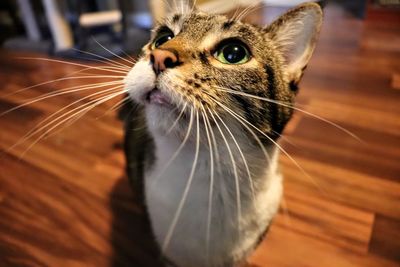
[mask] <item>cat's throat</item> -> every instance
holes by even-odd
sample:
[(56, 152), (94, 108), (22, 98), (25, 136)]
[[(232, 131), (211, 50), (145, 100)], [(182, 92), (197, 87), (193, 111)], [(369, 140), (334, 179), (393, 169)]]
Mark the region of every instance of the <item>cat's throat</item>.
[[(181, 266), (211, 266), (210, 261), (217, 265), (229, 262), (233, 263), (251, 251), (255, 243), (265, 231), (271, 220), (277, 211), (282, 191), (281, 176), (278, 172), (277, 161), (278, 154), (274, 148), (267, 149), (268, 159), (264, 155), (262, 149), (258, 149), (249, 144), (248, 140), (237, 140), (243, 155), (247, 162), (247, 168), (234, 142), (229, 140), (227, 147), (222, 140), (218, 140), (217, 154), (213, 148), (214, 157), (211, 157), (209, 147), (203, 143), (198, 146), (191, 139), (182, 147), (182, 140), (174, 135), (166, 135), (156, 130), (150, 131), (155, 143), (155, 163), (145, 171), (145, 183), (146, 201), (154, 233), (157, 241), (167, 257)], [(181, 148), (179, 154), (175, 152)]]

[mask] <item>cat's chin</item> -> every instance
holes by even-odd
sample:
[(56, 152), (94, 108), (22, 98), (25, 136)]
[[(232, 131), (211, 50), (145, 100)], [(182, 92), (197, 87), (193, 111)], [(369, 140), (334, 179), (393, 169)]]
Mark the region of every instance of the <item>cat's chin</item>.
[[(185, 121), (185, 116), (181, 116), (179, 122), (181, 123), (175, 123), (178, 118), (180, 113), (178, 108), (173, 103), (168, 101), (163, 95), (158, 94), (158, 92), (152, 92), (148, 97), (145, 104), (145, 111), (147, 119), (148, 126), (151, 131), (156, 131), (160, 134), (164, 134), (171, 133), (177, 131), (181, 128), (181, 124)], [(174, 123), (176, 125), (172, 128), (171, 128)]]
[(164, 108), (171, 109), (175, 107), (170, 97), (157, 88), (155, 88), (153, 89), (145, 95), (145, 100), (146, 104), (150, 105), (154, 105), (159, 106), (162, 108)]

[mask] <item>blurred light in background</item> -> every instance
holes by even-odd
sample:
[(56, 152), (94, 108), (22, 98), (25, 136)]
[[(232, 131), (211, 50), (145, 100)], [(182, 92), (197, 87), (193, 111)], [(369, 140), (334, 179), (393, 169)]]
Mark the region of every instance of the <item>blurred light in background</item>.
[[(152, 0), (148, 1), (134, 0), (87, 0), (83, 1), (75, 0), (1, 0), (0, 5), (0, 45), (8, 49), (38, 52), (65, 57), (80, 58), (85, 57), (77, 50), (83, 50), (109, 57), (111, 53), (107, 53), (97, 44), (100, 43), (110, 49), (113, 53), (120, 54), (124, 52), (135, 55), (148, 40), (153, 22), (160, 19), (166, 13), (168, 8), (181, 0)], [(304, 0), (196, 0), (199, 10), (217, 13), (224, 13), (240, 6), (254, 6), (261, 4), (274, 7), (279, 6), (287, 8), (298, 4)], [(338, 0), (319, 1), (322, 2), (333, 2), (345, 6), (357, 17), (363, 18), (366, 7), (366, 0), (354, 0), (350, 1)], [(373, 0), (372, 4), (394, 8), (399, 6), (400, 0)]]

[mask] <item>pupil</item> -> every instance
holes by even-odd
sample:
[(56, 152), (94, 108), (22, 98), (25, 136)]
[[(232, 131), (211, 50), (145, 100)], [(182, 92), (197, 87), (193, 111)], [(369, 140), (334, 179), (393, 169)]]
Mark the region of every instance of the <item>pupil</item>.
[(170, 35), (166, 35), (161, 37), (155, 42), (155, 47), (158, 47), (163, 44), (172, 39), (172, 36)]
[(231, 63), (235, 63), (239, 62), (246, 56), (246, 52), (244, 48), (242, 46), (236, 45), (229, 45), (231, 46), (227, 46), (223, 51), (224, 56), (227, 61)]

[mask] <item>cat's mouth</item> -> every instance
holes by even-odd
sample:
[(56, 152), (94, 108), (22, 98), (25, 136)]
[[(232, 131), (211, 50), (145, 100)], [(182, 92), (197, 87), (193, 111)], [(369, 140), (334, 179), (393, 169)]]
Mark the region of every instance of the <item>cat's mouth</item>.
[(164, 93), (156, 87), (146, 94), (145, 99), (147, 103), (161, 106), (166, 107), (173, 107), (173, 105), (172, 101), (168, 95)]

